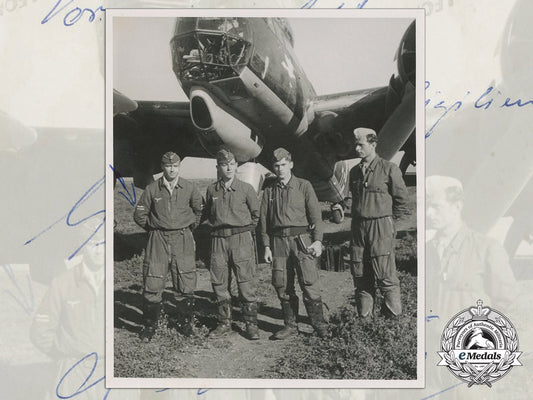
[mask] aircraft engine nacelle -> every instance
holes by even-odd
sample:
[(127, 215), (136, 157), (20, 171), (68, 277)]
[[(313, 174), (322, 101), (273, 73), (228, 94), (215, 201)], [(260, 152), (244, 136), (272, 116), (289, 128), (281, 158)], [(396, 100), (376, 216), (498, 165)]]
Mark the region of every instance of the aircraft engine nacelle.
[(400, 42), (395, 58), (397, 62), (398, 73), (404, 86), (410, 83), (415, 87), (416, 85), (416, 28), (415, 21), (413, 21), (404, 34)]
[(385, 123), (378, 132), (378, 144), (376, 148), (377, 153), (382, 157), (389, 160), (401, 149), (405, 151), (402, 163), (404, 167), (415, 162), (416, 158), (415, 140), (407, 140), (415, 133), (416, 119), (415, 105), (416, 81), (416, 21), (412, 21), (401, 39), (395, 58), (397, 62), (398, 76), (392, 76), (389, 82), (385, 107), (388, 117)]
[(244, 162), (254, 159), (260, 154), (262, 147), (257, 136), (253, 134), (252, 130), (239, 120), (226, 111), (225, 111), (221, 102), (217, 102), (215, 97), (202, 87), (194, 86), (190, 92), (190, 108), (191, 118), (194, 125), (200, 131), (199, 140), (207, 151), (213, 155), (222, 147), (226, 148), (234, 154), (237, 161)]

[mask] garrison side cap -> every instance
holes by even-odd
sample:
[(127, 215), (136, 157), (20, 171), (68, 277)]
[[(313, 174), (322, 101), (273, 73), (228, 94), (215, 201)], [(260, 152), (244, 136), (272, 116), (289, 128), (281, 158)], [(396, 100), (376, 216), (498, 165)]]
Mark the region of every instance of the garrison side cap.
[(235, 160), (235, 156), (229, 151), (225, 149), (220, 149), (216, 154), (217, 165), (218, 164), (222, 164), (232, 162), (230, 161)]
[(359, 128), (354, 129), (353, 133), (356, 138), (364, 137), (366, 138), (369, 136), (367, 135), (372, 135), (377, 136), (376, 132), (373, 129), (369, 128), (361, 127), (357, 127)]
[(283, 148), (279, 148), (273, 151), (273, 163), (278, 162), (285, 158), (286, 159), (289, 161), (292, 161), (292, 157), (290, 152)]
[(178, 163), (181, 161), (179, 156), (175, 153), (171, 151), (164, 153), (161, 159), (161, 164), (171, 164)]

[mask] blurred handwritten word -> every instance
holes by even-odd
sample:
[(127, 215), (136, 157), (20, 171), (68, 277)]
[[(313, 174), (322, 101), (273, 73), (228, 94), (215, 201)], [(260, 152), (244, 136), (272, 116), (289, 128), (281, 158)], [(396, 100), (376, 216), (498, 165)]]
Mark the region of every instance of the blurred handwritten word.
[[(308, 9), (312, 8), (317, 4), (318, 0), (309, 0), (299, 8), (304, 9)], [(356, 5), (355, 6), (356, 9), (360, 9), (364, 7), (368, 2), (368, 0), (361, 0), (363, 1), (358, 1)], [(341, 9), (339, 8), (344, 8), (346, 4), (345, 2), (341, 2), (336, 8)]]
[[(200, 396), (204, 394), (210, 390), (211, 389), (197, 389), (197, 395)], [(166, 389), (160, 389), (156, 390), (156, 393), (164, 392), (170, 390), (172, 390), (168, 388), (164, 388)]]
[(433, 12), (440, 12), (444, 10), (444, 4), (447, 3), (448, 8), (453, 7), (454, 5), (454, 0), (429, 0), (424, 2), (417, 8), (424, 8), (426, 11), (426, 16), (430, 16)]
[[(4, 0), (0, 1), (0, 16), (4, 15), (4, 11), (7, 12), (12, 12), (16, 10), (27, 6), (29, 0)], [(33, 0), (30, 2), (34, 3), (38, 0)]]
[(430, 323), (433, 319), (437, 319), (441, 318), (437, 315), (427, 315), (426, 318), (426, 322)]
[[(28, 245), (35, 241), (35, 240), (49, 231), (61, 222), (65, 220), (67, 226), (72, 227), (78, 226), (93, 218), (101, 218), (98, 222), (98, 224), (90, 234), (83, 242), (73, 253), (69, 255), (68, 260), (70, 260), (77, 255), (88, 242), (98, 233), (105, 223), (105, 209), (102, 209), (88, 215), (75, 218), (80, 207), (96, 193), (102, 188), (105, 182), (105, 176), (104, 176), (96, 181), (81, 197), (72, 207), (69, 212), (57, 220), (49, 226), (24, 243), (24, 245)], [(133, 207), (136, 202), (136, 194), (133, 182), (131, 185), (131, 192), (127, 187), (125, 182), (118, 172), (116, 172), (112, 165), (109, 165), (120, 183), (124, 191), (119, 192)], [(96, 245), (100, 245), (105, 242), (101, 242)]]
[(17, 281), (11, 265), (2, 265), (3, 270), (8, 277), (15, 289), (15, 293), (7, 289), (4, 290), (4, 294), (5, 293), (14, 299), (14, 300), (24, 311), (30, 317), (35, 307), (35, 303), (34, 299), (33, 290), (29, 273), (27, 274), (26, 278), (26, 282), (28, 289), (28, 294), (26, 295)]
[(457, 387), (464, 384), (466, 382), (463, 382), (456, 384), (444, 389), (429, 396), (423, 398), (420, 400), (427, 400), (436, 397), (441, 394)]
[(48, 227), (24, 243), (24, 245), (29, 245), (39, 237), (46, 233), (59, 223), (65, 220), (67, 226), (72, 227), (82, 224), (88, 220), (100, 216), (102, 218), (96, 228), (90, 235), (68, 258), (70, 260), (79, 253), (79, 252), (98, 232), (103, 226), (105, 222), (105, 209), (99, 210), (85, 217), (81, 217), (76, 221), (75, 214), (82, 204), (86, 202), (91, 197), (102, 187), (105, 181), (105, 176), (96, 181), (80, 198), (69, 211), (68, 213), (60, 218)]
[[(94, 380), (93, 382), (89, 382), (93, 376), (95, 370), (98, 364), (98, 356), (96, 351), (85, 356), (74, 364), (61, 378), (56, 387), (56, 396), (60, 399), (69, 399), (74, 397), (92, 388), (96, 385), (104, 380), (105, 376)], [(63, 393), (63, 386), (68, 380), (70, 375), (81, 365), (87, 360), (91, 361), (92, 358), (93, 364), (88, 376), (82, 384), (78, 387), (74, 393)], [(106, 400), (111, 390), (112, 389), (106, 389), (106, 392), (102, 400)], [(74, 375), (74, 379), (78, 380), (78, 376)]]
[(71, 26), (77, 23), (85, 14), (88, 18), (88, 22), (93, 22), (95, 19), (99, 11), (104, 12), (105, 8), (104, 9), (102, 5), (95, 9), (77, 7), (73, 8), (69, 7), (75, 0), (68, 0), (64, 2), (63, 0), (58, 0), (57, 2), (44, 18), (42, 19), (41, 24), (45, 24), (64, 11), (63, 18), (63, 24), (66, 26)]
[[(71, 399), (89, 390), (105, 380), (105, 375), (99, 378), (93, 377), (95, 371), (98, 365), (98, 355), (95, 351), (86, 355), (78, 361), (71, 367), (67, 371), (60, 379), (56, 387), (56, 396), (60, 399)], [(79, 374), (76, 374), (78, 368), (86, 370), (89, 368), (83, 368), (83, 366), (90, 365), (91, 359), (93, 363), (88, 375), (80, 386), (72, 393), (65, 393), (64, 386), (71, 386), (73, 385), (68, 385), (70, 377), (77, 382), (79, 381)], [(107, 388), (103, 397), (102, 400), (106, 400), (111, 398), (110, 393), (113, 389)], [(201, 396), (211, 389), (197, 389), (197, 395)], [(154, 392), (159, 393), (166, 391), (170, 389), (159, 389)]]
[(124, 190), (119, 192), (130, 204), (130, 205), (135, 206), (136, 202), (136, 196), (135, 187), (133, 181), (131, 184), (131, 193), (128, 189), (122, 176), (116, 171), (115, 170), (111, 164), (109, 166), (114, 173), (114, 174), (116, 178), (119, 182)]
[[(480, 95), (475, 95), (471, 96), (471, 91), (467, 90), (461, 100), (450, 101), (431, 98), (428, 90), (431, 85), (430, 81), (425, 81), (426, 98), (425, 105), (426, 109), (430, 108), (443, 111), (437, 117), (431, 126), (426, 132), (425, 137), (427, 138), (434, 133), (438, 124), (447, 116), (451, 113), (457, 111), (465, 106), (473, 106), (473, 110), (482, 110), (508, 108), (514, 108), (521, 109), (527, 106), (533, 106), (533, 99), (529, 100), (518, 98), (506, 97), (501, 91), (496, 89), (491, 85)], [(437, 90), (432, 93), (438, 97), (443, 95), (441, 90)], [(467, 98), (472, 101), (466, 103)]]
[[(492, 106), (495, 99), (492, 93), (494, 91), (494, 87), (490, 86), (476, 101), (474, 104), (475, 108), (480, 108), (485, 110), (490, 108)], [(527, 105), (533, 105), (533, 100), (529, 100), (525, 101), (521, 99), (512, 99), (508, 96), (504, 101), (499, 107), (501, 108), (506, 107), (511, 107), (516, 106), (521, 108)], [(495, 94), (498, 96), (502, 94), (498, 89)]]

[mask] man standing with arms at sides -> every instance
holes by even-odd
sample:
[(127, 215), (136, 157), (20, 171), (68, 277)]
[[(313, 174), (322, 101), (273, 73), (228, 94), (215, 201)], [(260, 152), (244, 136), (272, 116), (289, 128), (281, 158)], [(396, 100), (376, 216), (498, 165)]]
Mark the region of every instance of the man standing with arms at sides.
[(238, 285), (244, 319), (246, 324), (246, 337), (251, 340), (259, 340), (259, 333), (257, 323), (257, 307), (255, 273), (256, 269), (255, 246), (252, 234), (256, 227), (259, 219), (259, 202), (256, 192), (250, 184), (238, 180), (235, 176), (237, 165), (234, 155), (223, 148), (216, 155), (218, 181), (210, 185), (207, 190), (204, 217), (208, 219), (212, 228), (211, 235), (211, 258), (210, 267), (211, 281), (218, 305), (218, 326), (210, 335), (221, 336), (231, 332), (232, 309), (231, 296), (228, 290), (228, 280), (232, 270), (235, 274)]
[(280, 300), (284, 318), (285, 327), (274, 334), (274, 339), (285, 339), (297, 333), (297, 320), (299, 299), (295, 292), (294, 281), (296, 274), (303, 294), (304, 301), (312, 326), (320, 337), (327, 336), (327, 326), (323, 316), (323, 306), (321, 298), (317, 260), (322, 252), (322, 223), (319, 203), (310, 182), (292, 175), (293, 162), (290, 153), (281, 147), (273, 152), (273, 167), (277, 179), (264, 190), (260, 210), (261, 237), (265, 248), (265, 261), (272, 264), (272, 282)]
[(354, 130), (356, 152), (362, 161), (350, 170), (350, 190), (352, 194), (352, 266), (351, 271), (354, 279), (356, 303), (359, 316), (366, 317), (373, 315), (376, 287), (379, 288), (384, 298), (382, 313), (389, 318), (400, 315), (402, 310), (399, 281), (396, 270), (394, 250), (395, 238), (395, 229), (393, 219), (405, 213), (408, 193), (400, 169), (394, 164), (379, 157), (376, 153), (377, 135), (372, 129), (358, 128)]
[(148, 231), (148, 240), (143, 268), (143, 298), (144, 329), (140, 336), (143, 341), (149, 341), (153, 337), (161, 308), (162, 294), (165, 287), (168, 272), (170, 268), (174, 290), (183, 295), (185, 299), (181, 302), (182, 312), (184, 316), (184, 333), (188, 335), (192, 326), (192, 315), (195, 302), (194, 293), (196, 286), (195, 243), (191, 230), (198, 225), (203, 206), (202, 197), (198, 190), (191, 182), (179, 177), (180, 157), (173, 152), (167, 152), (162, 156), (161, 163), (163, 174), (161, 178), (147, 186), (135, 208), (134, 219), (139, 226)]

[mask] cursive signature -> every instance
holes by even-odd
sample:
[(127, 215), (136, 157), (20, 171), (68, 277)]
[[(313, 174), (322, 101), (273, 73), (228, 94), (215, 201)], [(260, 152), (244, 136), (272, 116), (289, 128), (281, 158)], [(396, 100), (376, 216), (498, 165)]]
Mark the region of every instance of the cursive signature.
[[(98, 364), (98, 354), (95, 352), (88, 354), (78, 361), (71, 367), (67, 371), (61, 378), (56, 387), (56, 396), (60, 399), (69, 399), (74, 397), (80, 394), (85, 392), (104, 380), (105, 376), (96, 379), (91, 383), (89, 382), (93, 376), (95, 370)], [(64, 393), (63, 388), (64, 382), (69, 380), (67, 379), (73, 371), (75, 371), (78, 366), (83, 364), (87, 359), (89, 363), (92, 358), (93, 364), (88, 376), (82, 384), (78, 388), (74, 393)], [(106, 400), (111, 390), (112, 389), (106, 389), (106, 392), (102, 400)]]
[[(100, 218), (96, 227), (89, 236), (73, 253), (69, 255), (68, 260), (70, 260), (80, 252), (83, 248), (102, 228), (105, 223), (105, 208), (85, 216), (77, 216), (80, 208), (84, 203), (102, 188), (105, 182), (105, 175), (96, 181), (76, 202), (68, 212), (49, 226), (30, 239), (23, 244), (28, 245), (35, 241), (35, 240), (49, 231), (64, 220), (68, 227), (76, 227), (93, 218)], [(131, 189), (127, 187), (125, 182), (118, 172), (114, 169), (112, 165), (108, 165), (114, 173), (124, 190), (119, 192), (133, 207), (136, 202), (136, 194), (134, 186), (132, 182)], [(103, 242), (97, 244), (100, 245), (105, 243)]]
[(105, 12), (105, 8), (101, 5), (95, 9), (87, 8), (73, 7), (75, 8), (70, 7), (75, 0), (58, 0), (52, 8), (45, 17), (41, 20), (41, 24), (45, 24), (63, 12), (63, 24), (68, 27), (72, 26), (82, 19), (84, 15), (88, 15), (88, 22), (93, 22), (100, 11), (101, 12)]
[(110, 163), (109, 168), (113, 171), (116, 178), (119, 182), (124, 190), (125, 191), (120, 191), (119, 194), (123, 196), (130, 204), (130, 205), (135, 206), (136, 202), (136, 195), (134, 183), (131, 183), (131, 193), (130, 191), (126, 185), (126, 184), (123, 177), (121, 176), (119, 172), (115, 170), (113, 166)]
[[(474, 110), (504, 109), (514, 108), (521, 109), (527, 106), (533, 106), (533, 100), (527, 100), (505, 96), (501, 91), (496, 89), (490, 85), (481, 95), (472, 95), (471, 91), (467, 90), (461, 99), (450, 101), (446, 99), (442, 99), (443, 92), (440, 90), (428, 90), (431, 86), (431, 82), (426, 80), (425, 84), (426, 96), (425, 105), (426, 109), (433, 109), (441, 111), (426, 132), (425, 137), (428, 138), (435, 132), (437, 127), (444, 118), (458, 111), (467, 107), (473, 107)], [(470, 102), (465, 102), (470, 99)], [(430, 96), (436, 96), (436, 98)]]
[(97, 233), (101, 229), (105, 222), (105, 209), (99, 210), (87, 216), (79, 218), (76, 222), (75, 214), (83, 203), (84, 203), (102, 187), (105, 181), (105, 176), (96, 181), (81, 197), (67, 213), (49, 226), (24, 243), (24, 245), (28, 245), (34, 242), (35, 240), (49, 231), (55, 226), (64, 220), (66, 221), (66, 225), (70, 227), (77, 226), (92, 218), (101, 216), (101, 221), (95, 229), (90, 235), (68, 258), (70, 260), (79, 253), (79, 252)]
[[(312, 8), (317, 4), (318, 0), (309, 0), (299, 8), (304, 9), (308, 9)], [(358, 1), (354, 8), (359, 9), (363, 8), (367, 4), (369, 0), (361, 0), (363, 1)], [(345, 8), (346, 3), (344, 2), (340, 2), (338, 6), (337, 5), (336, 9)]]
[[(60, 399), (71, 399), (89, 390), (105, 380), (105, 375), (99, 378), (93, 377), (99, 361), (97, 352), (93, 352), (84, 356), (71, 367), (66, 372), (60, 379), (56, 387), (56, 396)], [(64, 387), (68, 383), (70, 375), (81, 366), (91, 362), (93, 363), (88, 375), (80, 386), (72, 393), (66, 393)], [(111, 388), (106, 388), (102, 400), (106, 400), (110, 398)], [(211, 389), (197, 389), (197, 395), (201, 396)], [(155, 393), (159, 393), (171, 390), (167, 388), (168, 389), (161, 389), (155, 390)], [(75, 380), (79, 381), (79, 375), (73, 375)]]

